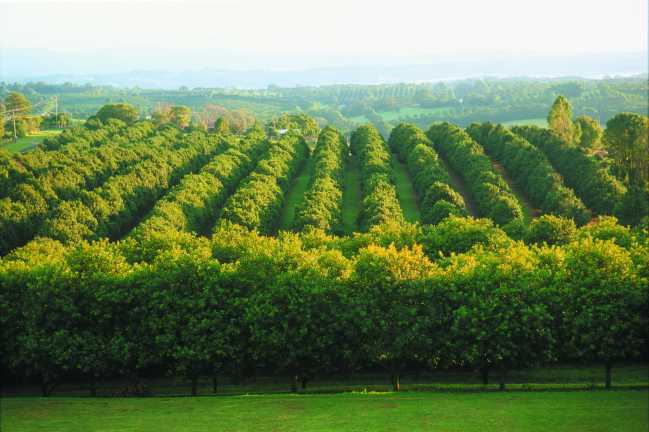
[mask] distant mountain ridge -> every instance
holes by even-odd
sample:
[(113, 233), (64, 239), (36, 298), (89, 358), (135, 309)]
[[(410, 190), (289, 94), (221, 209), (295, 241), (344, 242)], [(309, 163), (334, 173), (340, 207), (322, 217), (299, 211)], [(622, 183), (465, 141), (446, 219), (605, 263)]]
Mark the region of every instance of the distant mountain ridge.
[[(48, 57), (51, 53), (38, 57), (25, 54), (13, 59), (9, 52), (0, 68), (2, 75), (0, 81), (13, 82), (43, 81), (53, 83), (71, 82), (146, 88), (173, 89), (181, 86), (194, 87), (218, 87), (265, 88), (269, 85), (288, 86), (314, 86), (336, 84), (377, 84), (407, 82), (431, 82), (470, 78), (495, 77), (499, 78), (514, 77), (566, 77), (599, 78), (606, 76), (627, 76), (647, 73), (647, 53), (628, 53), (605, 55), (557, 56), (504, 55), (482, 56), (473, 58), (461, 57), (447, 57), (433, 58), (428, 62), (418, 64), (360, 65), (284, 69), (262, 68), (237, 70), (220, 67), (193, 68), (188, 66), (184, 69), (165, 67), (142, 68), (122, 71), (92, 72), (64, 72), (58, 73), (49, 66), (47, 70), (52, 72), (43, 72), (43, 63), (48, 63)], [(73, 55), (66, 66), (69, 70), (77, 59)], [(112, 69), (120, 66), (113, 64)]]

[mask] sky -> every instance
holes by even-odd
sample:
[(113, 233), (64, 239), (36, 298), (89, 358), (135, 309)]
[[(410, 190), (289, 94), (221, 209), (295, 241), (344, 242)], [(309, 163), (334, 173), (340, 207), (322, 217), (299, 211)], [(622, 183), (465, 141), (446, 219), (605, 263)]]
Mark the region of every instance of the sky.
[(184, 70), (207, 68), (238, 69), (300, 69), (336, 66), (422, 64), (433, 58), (486, 57), (494, 54), (524, 56), (647, 53), (648, 23), (647, 0), (459, 0), (445, 1), (423, 0), (228, 0), (200, 1), (132, 1), (15, 2), (0, 0), (0, 73), (97, 73), (147, 69)]

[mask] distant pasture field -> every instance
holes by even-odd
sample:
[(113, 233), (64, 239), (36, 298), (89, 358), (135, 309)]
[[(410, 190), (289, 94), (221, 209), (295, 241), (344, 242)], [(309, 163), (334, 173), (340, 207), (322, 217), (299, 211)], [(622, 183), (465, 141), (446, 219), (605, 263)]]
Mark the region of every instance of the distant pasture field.
[(431, 431), (435, 430), (472, 432), (507, 431), (618, 431), (623, 432), (646, 431), (649, 425), (646, 391), (589, 391), (572, 392), (408, 393), (356, 393), (309, 395), (275, 395), (156, 398), (2, 398), (1, 429), (14, 432), (41, 431), (55, 432), (94, 431), (257, 431)]
[(384, 111), (377, 113), (386, 121), (390, 121), (408, 118), (410, 117), (430, 115), (437, 114), (450, 113), (452, 109), (443, 107), (430, 108), (418, 107), (403, 107), (398, 110), (390, 111)]
[(16, 153), (32, 149), (49, 137), (54, 136), (60, 133), (60, 130), (42, 130), (24, 137), (20, 138), (15, 142), (11, 140), (4, 141), (0, 143), (0, 148), (8, 150), (11, 153)]
[(530, 126), (547, 127), (547, 120), (544, 118), (531, 118), (529, 119), (522, 119), (503, 122), (501, 123), (505, 126)]

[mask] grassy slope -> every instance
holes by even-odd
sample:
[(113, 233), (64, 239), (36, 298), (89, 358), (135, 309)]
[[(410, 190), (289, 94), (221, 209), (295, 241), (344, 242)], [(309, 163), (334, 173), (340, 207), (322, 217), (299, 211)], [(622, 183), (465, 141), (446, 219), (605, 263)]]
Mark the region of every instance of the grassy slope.
[(429, 431), (433, 430), (478, 432), (501, 431), (646, 431), (648, 426), (647, 391), (583, 392), (447, 393), (367, 393), (324, 395), (281, 395), (181, 398), (111, 398), (107, 399), (77, 398), (2, 398), (1, 429), (14, 432), (29, 431), (153, 431), (329, 431), (333, 430), (356, 431)]
[(397, 159), (396, 155), (392, 155), (392, 165), (395, 178), (395, 183), (398, 199), (404, 216), (407, 221), (413, 223), (421, 220), (421, 215), (418, 207), (416, 195), (409, 175), (404, 164)]
[(503, 122), (502, 123), (503, 126), (511, 126), (515, 125), (520, 126), (532, 126), (547, 127), (547, 120), (544, 118), (533, 118), (529, 119), (522, 119)]
[(346, 234), (351, 234), (359, 230), (357, 223), (360, 211), (361, 202), (360, 177), (360, 173), (357, 161), (352, 157), (345, 169), (343, 184), (343, 206), (342, 210), (343, 228)]
[(311, 178), (313, 157), (311, 157), (303, 164), (301, 172), (299, 174), (294, 180), (286, 197), (280, 218), (279, 226), (279, 230), (287, 231), (292, 229), (295, 217), (295, 210), (302, 203)]
[(0, 143), (0, 148), (3, 148), (7, 150), (11, 153), (15, 153), (28, 150), (38, 145), (46, 138), (60, 133), (60, 130), (43, 130), (31, 135), (25, 137), (19, 138), (15, 143), (11, 140)]

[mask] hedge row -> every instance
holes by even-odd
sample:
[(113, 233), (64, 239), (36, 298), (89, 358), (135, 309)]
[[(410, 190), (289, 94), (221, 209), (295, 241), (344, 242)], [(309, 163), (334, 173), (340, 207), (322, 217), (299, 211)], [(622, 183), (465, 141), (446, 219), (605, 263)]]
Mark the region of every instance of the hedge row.
[(543, 212), (571, 218), (579, 225), (587, 223), (591, 218), (590, 212), (572, 190), (564, 186), (561, 176), (556, 173), (544, 154), (537, 148), (521, 137), (502, 126), (489, 123), (471, 125), (467, 130), (468, 134), (483, 146), (485, 150), (502, 164), (511, 178), (520, 185), (531, 202)]
[(431, 126), (427, 133), (435, 148), (444, 158), (455, 172), (462, 178), (478, 208), (480, 215), (492, 219), (500, 226), (516, 220), (523, 220), (523, 211), (518, 201), (501, 175), (496, 172), (481, 146), (474, 141), (466, 132), (457, 126), (447, 123), (442, 123)]
[(389, 141), (389, 145), (397, 154), (400, 160), (407, 162), (408, 170), (418, 197), (418, 202), (422, 217), (422, 224), (436, 224), (450, 215), (462, 216), (468, 214), (463, 197), (452, 188), (449, 175), (440, 162), (437, 153), (432, 149), (432, 144), (423, 131), (413, 124), (401, 124), (392, 130)]
[(141, 121), (129, 126), (125, 122), (113, 118), (102, 124), (94, 123), (86, 123), (82, 126), (78, 126), (63, 130), (60, 134), (45, 139), (41, 146), (44, 150), (51, 151), (55, 151), (63, 148), (66, 146), (78, 146), (95, 147), (108, 144), (119, 144), (121, 145), (142, 140), (153, 134), (156, 128), (152, 122), (148, 121)]
[[(0, 262), (0, 325), (2, 370), (41, 381), (45, 395), (67, 375), (83, 376), (90, 384), (99, 378), (125, 377), (132, 382), (135, 391), (144, 372), (172, 373), (195, 384), (200, 376), (252, 376), (255, 372), (295, 377), (302, 380), (349, 371), (385, 369), (397, 390), (400, 374), (440, 367), (465, 367), (481, 372), (487, 379), (490, 371), (497, 371), (504, 385), (507, 370), (557, 361), (597, 361), (608, 368), (646, 352), (649, 255), (647, 242), (621, 247), (615, 241), (586, 238), (558, 247), (528, 247), (517, 241), (505, 246), (479, 248), (433, 263), (417, 244), (399, 247), (368, 244), (349, 257), (317, 245), (310, 231), (310, 248), (299, 234), (274, 239), (230, 227), (211, 238), (194, 238), (189, 245), (162, 251), (150, 262), (133, 262), (121, 243), (96, 242), (65, 249), (50, 240)], [(237, 250), (227, 263), (219, 257)], [(398, 235), (393, 243), (411, 243)]]
[[(65, 139), (68, 144), (57, 151), (48, 151), (38, 148), (25, 153), (8, 154), (0, 152), (0, 197), (15, 197), (15, 188), (23, 183), (31, 185), (47, 198), (52, 194), (59, 196), (68, 194), (78, 188), (92, 188), (104, 179), (111, 171), (105, 172), (107, 162), (113, 165), (121, 162), (115, 158), (114, 153), (137, 147), (160, 132), (151, 122), (141, 122), (128, 127), (122, 121), (112, 120), (100, 128), (92, 129), (81, 127), (65, 130), (55, 139)], [(124, 163), (128, 163), (128, 154), (124, 154)]]
[(266, 233), (271, 233), (275, 230), (284, 201), (285, 195), (295, 175), (299, 170), (308, 155), (308, 148), (303, 137), (290, 133), (271, 143), (267, 153), (260, 161), (257, 166), (225, 204), (221, 214), (221, 221), (227, 221)]
[(80, 199), (86, 193), (104, 184), (109, 178), (129, 172), (137, 163), (154, 158), (159, 154), (174, 149), (180, 135), (179, 131), (172, 129), (164, 129), (142, 142), (131, 143), (123, 146), (110, 143), (98, 147), (74, 146), (70, 145), (59, 151), (47, 152), (40, 150), (31, 151), (19, 159), (12, 159), (12, 164), (22, 166), (23, 162), (30, 161), (29, 175), (12, 189), (7, 197), (0, 199), (0, 256), (14, 248), (26, 243), (36, 235), (44, 222), (64, 202)]
[(130, 236), (135, 238), (142, 239), (149, 237), (153, 234), (165, 235), (173, 231), (190, 232), (197, 234), (208, 234), (215, 220), (215, 216), (225, 201), (234, 191), (241, 180), (251, 172), (264, 149), (266, 145), (263, 134), (254, 134), (241, 139), (234, 136), (229, 137), (228, 149), (216, 156), (196, 174), (186, 175), (174, 189), (157, 202), (147, 218), (132, 231)]
[(343, 172), (349, 150), (340, 133), (334, 127), (328, 126), (321, 130), (313, 156), (313, 169), (310, 182), (303, 201), (296, 211), (294, 226), (295, 230), (302, 230), (308, 227), (321, 229), (329, 233), (340, 232), (342, 221)]
[(576, 192), (586, 206), (596, 214), (614, 214), (621, 203), (626, 192), (625, 186), (609, 172), (608, 168), (604, 166), (595, 158), (587, 155), (579, 148), (566, 142), (550, 130), (532, 126), (512, 128), (513, 132), (521, 136), (540, 149), (548, 158), (554, 167), (563, 177), (566, 184)]
[(113, 239), (119, 238), (129, 231), (152, 207), (161, 196), (173, 186), (185, 175), (202, 167), (216, 151), (223, 150), (225, 146), (222, 137), (198, 132), (194, 132), (183, 136), (175, 149), (162, 152), (148, 160), (136, 164), (128, 173), (112, 177), (99, 188), (82, 194), (77, 200), (63, 202), (44, 223), (38, 235), (59, 240), (65, 243), (73, 243), (85, 239), (95, 239), (106, 237)]
[(366, 231), (373, 226), (388, 223), (402, 223), (404, 219), (395, 188), (391, 163), (391, 155), (383, 138), (375, 127), (371, 125), (364, 125), (355, 130), (351, 137), (351, 152), (358, 159), (361, 172), (361, 183), (362, 201), (359, 224), (362, 231)]

